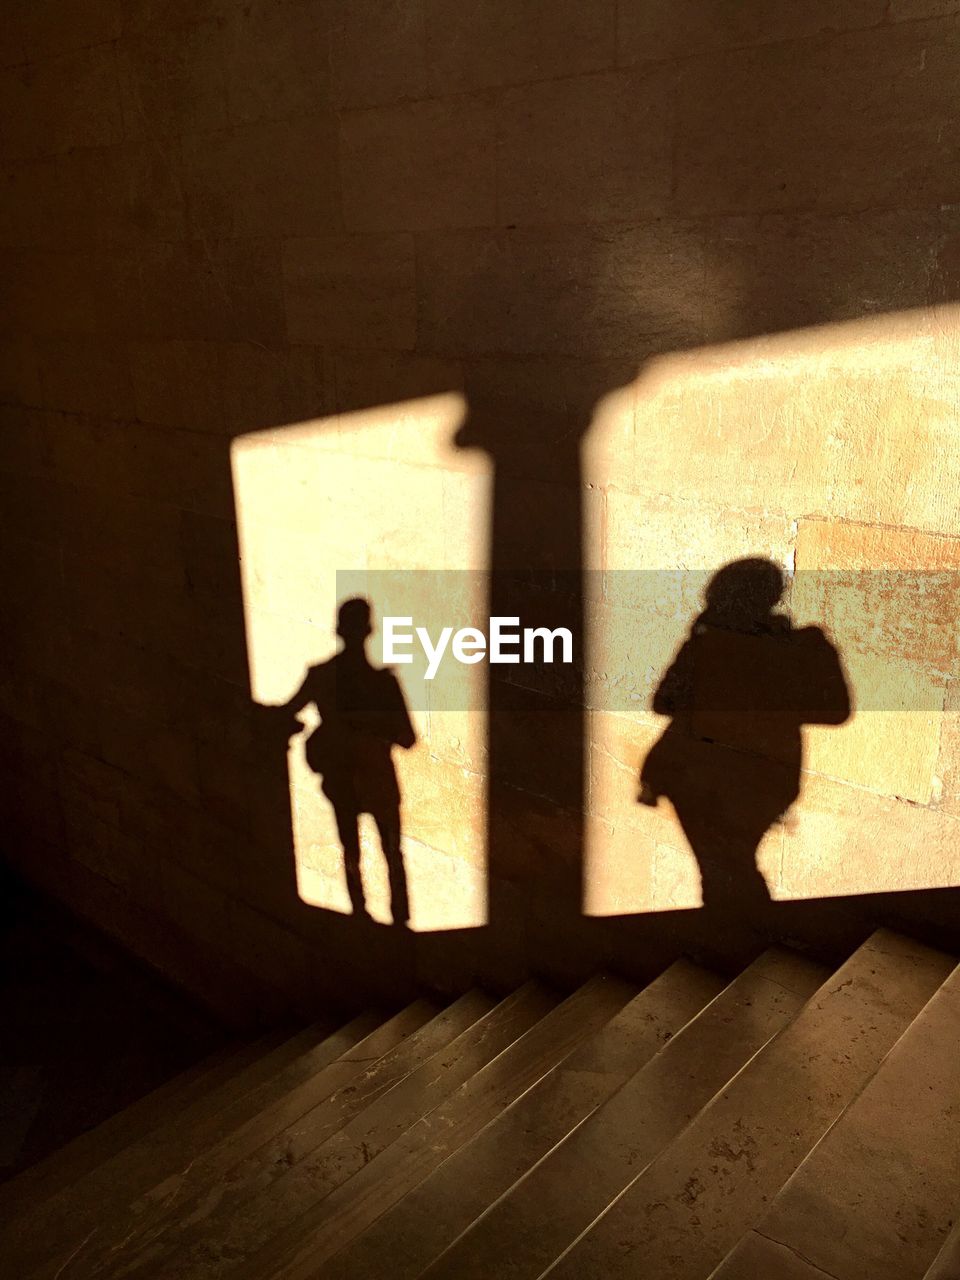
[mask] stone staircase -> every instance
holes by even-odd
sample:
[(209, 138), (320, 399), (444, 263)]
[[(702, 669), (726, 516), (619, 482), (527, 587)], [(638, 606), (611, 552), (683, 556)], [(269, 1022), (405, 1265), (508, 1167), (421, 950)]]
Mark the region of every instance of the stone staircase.
[(960, 971), (954, 958), (881, 930), (834, 973), (789, 950), (769, 949), (730, 983), (690, 963), (679, 961), (643, 990), (613, 977), (597, 977), (566, 998), (535, 982), (500, 1000), (476, 989), (444, 1007), (424, 998), (388, 1018), (373, 1011), (336, 1030), (326, 1025), (225, 1050), (0, 1188), (0, 1250), (4, 1273), (18, 1280), (400, 1280), (486, 1280), (490, 1277), (603, 1280), (960, 1280), (960, 1231), (952, 1229), (960, 1202)]

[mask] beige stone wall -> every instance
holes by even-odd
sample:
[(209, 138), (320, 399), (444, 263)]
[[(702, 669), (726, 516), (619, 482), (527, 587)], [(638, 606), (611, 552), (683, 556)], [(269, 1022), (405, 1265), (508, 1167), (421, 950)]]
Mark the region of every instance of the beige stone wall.
[[(3, 851), (26, 873), (219, 1004), (261, 1005), (433, 981), (455, 986), (476, 971), (505, 981), (535, 968), (631, 962), (636, 932), (578, 947), (574, 914), (635, 917), (697, 905), (697, 869), (670, 811), (635, 804), (638, 764), (662, 727), (648, 699), (700, 605), (685, 594), (655, 616), (602, 587), (604, 571), (645, 568), (711, 571), (742, 555), (766, 555), (789, 570), (836, 569), (828, 592), (801, 572), (787, 601), (797, 619), (831, 631), (863, 709), (873, 688), (902, 689), (901, 704), (808, 732), (802, 796), (789, 821), (768, 833), (760, 859), (775, 898), (789, 900), (943, 888), (960, 883), (955, 602), (949, 582), (917, 601), (917, 573), (956, 570), (960, 533), (957, 421), (960, 5), (951, 0), (673, 0), (252, 0), (12, 0), (0, 33), (0, 282), (0, 503), (6, 594), (1, 700)], [(424, 712), (402, 775), (417, 935), (358, 938), (345, 907), (331, 819), (301, 758), (258, 704), (282, 701), (331, 646), (336, 569), (488, 567), (593, 569), (584, 610), (587, 717), (569, 722), (536, 700), (488, 736), (484, 713)], [(637, 683), (635, 710), (611, 709), (601, 678), (628, 665)], [(873, 598), (863, 569), (904, 570), (898, 595)], [(383, 917), (386, 885), (371, 855), (371, 889)]]

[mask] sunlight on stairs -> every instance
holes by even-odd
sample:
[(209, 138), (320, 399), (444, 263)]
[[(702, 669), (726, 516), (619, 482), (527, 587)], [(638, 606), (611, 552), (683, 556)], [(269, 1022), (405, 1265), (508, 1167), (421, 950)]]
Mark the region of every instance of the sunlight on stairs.
[(423, 998), (390, 1017), (372, 1010), (339, 1029), (324, 1025), (221, 1052), (0, 1188), (0, 1248), (5, 1274), (24, 1280), (408, 1280), (540, 1279), (768, 1280), (960, 1280), (960, 1228), (953, 1229), (960, 1195), (960, 972), (955, 959), (883, 930), (875, 934), (834, 973), (789, 950), (769, 949), (731, 982), (681, 960), (643, 990), (614, 977), (598, 976), (568, 997), (532, 982), (502, 1000), (473, 990), (445, 1007)]

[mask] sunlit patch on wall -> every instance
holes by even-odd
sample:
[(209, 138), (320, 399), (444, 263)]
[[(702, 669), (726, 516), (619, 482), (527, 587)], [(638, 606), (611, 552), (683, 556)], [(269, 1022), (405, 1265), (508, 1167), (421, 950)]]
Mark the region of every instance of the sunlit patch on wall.
[[(487, 564), (490, 499), (489, 464), (480, 453), (455, 449), (452, 440), (465, 412), (463, 397), (451, 392), (246, 434), (233, 442), (232, 457), (252, 697), (263, 706), (284, 705), (299, 687), (308, 668), (331, 658), (337, 649), (338, 572), (349, 571), (352, 593), (361, 593), (367, 571), (376, 587), (387, 569), (480, 570)], [(478, 668), (468, 708), (434, 711), (418, 702), (410, 708), (418, 742), (410, 751), (394, 750), (402, 798), (403, 848), (410, 898), (410, 928), (423, 931), (477, 926), (486, 923), (485, 788), (482, 771), (486, 728), (484, 679)], [(352, 911), (333, 811), (304, 755), (304, 742), (317, 715), (309, 706), (302, 714), (305, 730), (293, 738), (287, 757), (298, 894), (309, 904), (345, 914)], [(386, 865), (372, 821), (361, 818), (363, 883), (369, 915), (384, 924), (391, 921), (391, 897)], [(373, 657), (380, 649), (379, 622), (393, 604), (370, 596), (375, 631), (369, 647)], [(476, 575), (477, 593), (483, 593), (483, 577)], [(479, 614), (485, 601), (468, 602)]]
[(946, 887), (960, 883), (960, 736), (956, 729), (960, 575), (960, 309), (946, 306), (861, 319), (664, 356), (648, 362), (635, 382), (602, 400), (583, 448), (585, 564), (591, 575), (585, 684), (590, 715), (585, 757), (589, 811), (583, 890), (584, 910), (591, 915), (618, 915), (697, 906), (698, 870), (668, 798), (653, 807), (638, 804), (639, 769), (669, 721), (651, 707), (654, 693), (704, 606), (703, 591), (713, 572), (742, 557), (760, 557), (782, 568), (787, 584), (782, 606), (796, 625), (821, 627), (840, 655), (854, 705), (844, 723), (807, 725), (799, 797), (784, 821), (770, 826), (756, 859), (774, 900)]

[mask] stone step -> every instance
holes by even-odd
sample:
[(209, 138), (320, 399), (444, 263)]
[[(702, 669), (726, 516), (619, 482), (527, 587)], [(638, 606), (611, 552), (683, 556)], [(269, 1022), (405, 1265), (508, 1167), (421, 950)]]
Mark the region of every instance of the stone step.
[[(737, 1265), (739, 1269), (736, 1274), (747, 1280), (833, 1280), (810, 1262), (782, 1245), (752, 1232), (743, 1238), (738, 1246)], [(721, 1273), (719, 1269), (711, 1273), (710, 1280)]]
[(290, 1280), (326, 1275), (330, 1259), (343, 1245), (369, 1226), (435, 1170), (443, 1162), (612, 1019), (635, 994), (636, 988), (609, 978), (596, 978), (582, 987), (460, 1087), (354, 1177), (280, 1233), (236, 1273), (235, 1280), (281, 1277)]
[(960, 1194), (960, 1073), (956, 1056), (960, 1038), (960, 969), (956, 969), (891, 1049), (874, 1076), (784, 1186), (762, 1218), (714, 1273), (718, 1280), (746, 1280), (756, 1272), (755, 1259), (776, 1245), (836, 1280), (921, 1280), (949, 1233)]
[(325, 1279), (415, 1280), (427, 1265), (528, 1170), (661, 1049), (724, 987), (720, 977), (681, 960), (626, 1004), (621, 1011), (451, 1157), (323, 1267)]
[(171, 1115), (188, 1106), (280, 1045), (290, 1037), (271, 1033), (254, 1042), (242, 1045), (230, 1044), (122, 1110), (0, 1186), (0, 1221), (10, 1221), (28, 1206), (39, 1204), (60, 1190), (79, 1181), (97, 1167), (169, 1120)]
[(455, 1277), (469, 1280), (490, 1275), (537, 1278), (744, 1065), (792, 1019), (826, 978), (828, 971), (793, 953), (773, 948), (762, 955), (682, 1029), (601, 1108), (550, 1153), (496, 1203), (425, 1272), (433, 1279)]
[(804, 1158), (873, 1075), (885, 1055), (946, 978), (954, 962), (946, 956), (882, 930), (871, 937), (807, 1003), (791, 1024), (745, 1066), (661, 1155), (643, 1169), (625, 1191), (547, 1272), (553, 1280), (611, 1280), (634, 1275), (641, 1260), (645, 1280), (705, 1280), (762, 1213)]
[(172, 1276), (202, 1278), (224, 1275), (360, 1171), (410, 1127), (555, 1007), (559, 997), (538, 983), (529, 983), (501, 1002), (315, 1146), (309, 1128), (293, 1136), (286, 1145), (293, 1164), (271, 1170), (268, 1184), (262, 1185), (263, 1163), (251, 1168), (252, 1182), (237, 1182), (209, 1213), (195, 1219), (176, 1251), (133, 1261), (128, 1267), (121, 1257), (114, 1259), (107, 1273), (114, 1280), (129, 1277), (167, 1279)]
[[(93, 1255), (100, 1238), (125, 1219), (126, 1207), (161, 1181), (183, 1167), (227, 1133), (246, 1122), (272, 1100), (308, 1078), (329, 1059), (328, 1035), (313, 1027), (288, 1040), (170, 1117), (169, 1121), (95, 1169), (77, 1185), (65, 1187), (39, 1206), (29, 1206), (0, 1238), (7, 1255), (16, 1261), (16, 1272), (20, 1277), (55, 1275), (68, 1258), (78, 1273), (85, 1255)], [(436, 1013), (436, 1007), (420, 1000), (402, 1013), (410, 1032)]]
[(942, 1247), (933, 1263), (924, 1276), (924, 1280), (960, 1280), (960, 1220), (955, 1219), (956, 1224)]
[(109, 1244), (101, 1245), (84, 1270), (72, 1269), (73, 1280), (107, 1271), (110, 1275), (157, 1267), (160, 1258), (204, 1239), (210, 1217), (216, 1212), (225, 1213), (230, 1202), (242, 1203), (257, 1188), (264, 1188), (432, 1056), (489, 1012), (497, 1002), (485, 993), (473, 990), (410, 1033), (402, 1015), (380, 1026), (322, 1070), (276, 1100), (183, 1169), (147, 1193), (124, 1214)]

